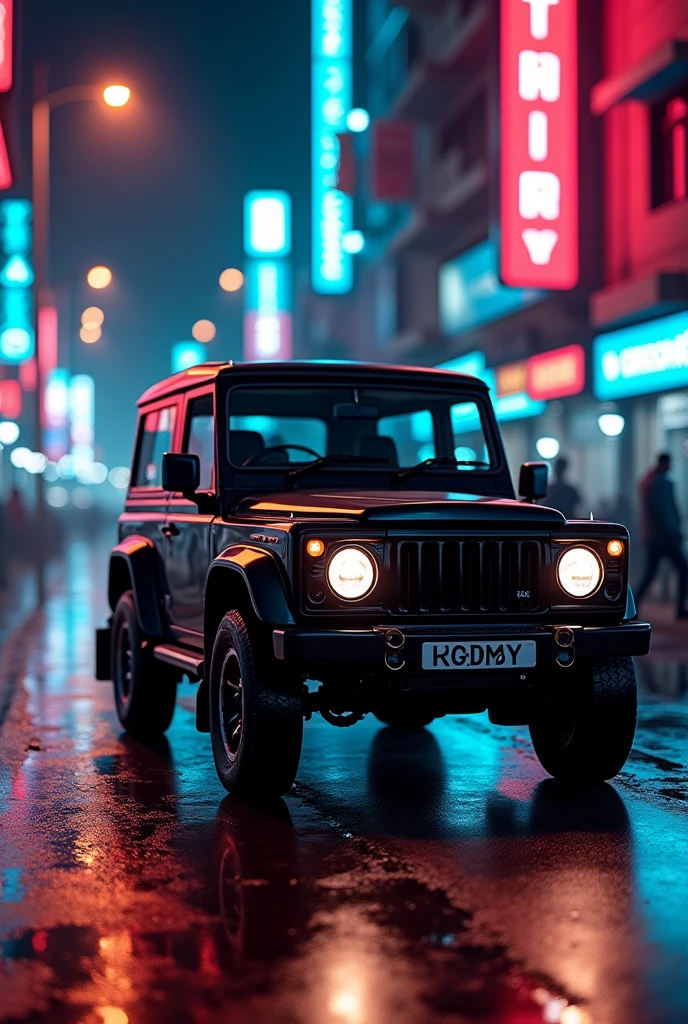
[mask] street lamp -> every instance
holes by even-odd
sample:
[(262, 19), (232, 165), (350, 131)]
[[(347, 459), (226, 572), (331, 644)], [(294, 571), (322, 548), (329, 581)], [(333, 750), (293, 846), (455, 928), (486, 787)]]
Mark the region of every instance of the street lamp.
[[(35, 449), (41, 453), (43, 446), (43, 379), (38, 316), (41, 302), (49, 291), (50, 221), (50, 116), (53, 110), (74, 102), (103, 102), (113, 107), (122, 107), (130, 98), (130, 90), (122, 85), (111, 85), (104, 89), (92, 85), (68, 87), (49, 92), (48, 64), (39, 61), (34, 67), (34, 95), (32, 113), (32, 163), (34, 218), (34, 318), (36, 380)], [(43, 477), (41, 473), (36, 473), (36, 521), (35, 540), (38, 600), (41, 605), (45, 598), (45, 511)]]

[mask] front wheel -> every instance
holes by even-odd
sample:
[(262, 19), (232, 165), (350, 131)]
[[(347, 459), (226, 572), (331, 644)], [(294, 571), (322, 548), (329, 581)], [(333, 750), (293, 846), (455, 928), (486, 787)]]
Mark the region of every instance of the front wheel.
[(238, 610), (226, 614), (219, 627), (213, 648), (210, 676), (210, 733), (216, 769), (223, 786), (232, 794), (254, 799), (267, 799), (285, 794), (293, 784), (300, 759), (303, 729), (303, 716), (300, 680), (292, 677), (267, 653), (255, 626), (250, 627)]
[(577, 670), (575, 678), (566, 679), (567, 689), (547, 698), (530, 724), (530, 735), (538, 759), (547, 772), (555, 778), (570, 782), (598, 782), (611, 779), (621, 771), (630, 753), (635, 732), (637, 711), (637, 691), (635, 669), (631, 658), (609, 658)]

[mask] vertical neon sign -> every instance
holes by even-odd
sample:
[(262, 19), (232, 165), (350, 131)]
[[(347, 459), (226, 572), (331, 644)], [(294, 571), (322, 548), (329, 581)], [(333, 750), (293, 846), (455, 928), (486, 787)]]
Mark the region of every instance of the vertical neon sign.
[(577, 284), (579, 275), (578, 218), (577, 0), (501, 0), (501, 278), (508, 286), (549, 289), (571, 289)]
[(320, 294), (345, 294), (353, 288), (353, 256), (344, 251), (343, 237), (353, 227), (353, 199), (337, 189), (337, 172), (339, 161), (338, 133), (346, 132), (346, 119), (352, 104), (352, 46), (353, 0), (312, 0), (312, 284), (314, 291)]
[(283, 191), (253, 192), (246, 194), (244, 205), (244, 250), (248, 257), (245, 264), (244, 315), (244, 358), (249, 361), (264, 360), (290, 360), (293, 354), (292, 333), (292, 308), (291, 265), (288, 258), (291, 252), (291, 197)]

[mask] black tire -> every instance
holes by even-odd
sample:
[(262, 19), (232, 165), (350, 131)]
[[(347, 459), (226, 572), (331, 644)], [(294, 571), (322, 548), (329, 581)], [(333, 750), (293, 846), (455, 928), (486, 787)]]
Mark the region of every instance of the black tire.
[(402, 713), (395, 715), (383, 715), (375, 713), (375, 717), (381, 722), (395, 729), (402, 729), (411, 730), (424, 728), (429, 725), (435, 720), (435, 716), (429, 713), (413, 712)]
[(138, 623), (132, 591), (126, 591), (119, 599), (114, 613), (112, 625), (112, 676), (118, 718), (124, 729), (135, 738), (144, 740), (159, 737), (168, 729), (172, 721), (176, 704), (177, 684), (171, 677), (170, 671), (153, 657), (153, 641), (141, 631)]
[(609, 658), (582, 668), (559, 696), (548, 698), (530, 725), (531, 740), (540, 763), (551, 776), (564, 781), (588, 783), (609, 780), (621, 771), (630, 753), (635, 732), (637, 712), (637, 691), (635, 669), (631, 658)]
[(302, 688), (300, 680), (289, 675), (286, 667), (278, 664), (266, 648), (255, 624), (250, 627), (237, 610), (226, 614), (217, 632), (212, 655), (210, 677), (210, 734), (217, 773), (224, 787), (232, 794), (254, 800), (265, 800), (286, 794), (295, 780), (300, 758), (303, 732)]

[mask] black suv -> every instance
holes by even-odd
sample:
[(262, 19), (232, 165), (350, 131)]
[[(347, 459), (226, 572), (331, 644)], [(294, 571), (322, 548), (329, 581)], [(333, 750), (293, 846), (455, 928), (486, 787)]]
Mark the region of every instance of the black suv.
[(547, 466), (536, 462), (523, 465), (516, 498), (487, 387), (478, 380), (445, 371), (342, 363), (202, 364), (161, 382), (141, 397), (131, 482), (109, 570), (110, 626), (97, 634), (97, 678), (113, 680), (119, 720), (130, 733), (143, 737), (162, 733), (171, 724), (180, 677), (198, 681), (196, 727), (210, 733), (218, 775), (228, 791), (253, 796), (284, 794), (296, 778), (304, 721), (317, 711), (333, 726), (351, 726), (369, 712), (392, 726), (418, 729), (441, 715), (487, 711), (495, 724), (527, 724), (540, 762), (555, 778), (602, 780), (619, 773), (631, 749), (636, 719), (636, 686), (632, 657), (649, 651), (650, 625), (638, 621), (628, 583), (628, 534), (624, 527), (598, 521), (573, 521), (537, 502), (547, 495)]

